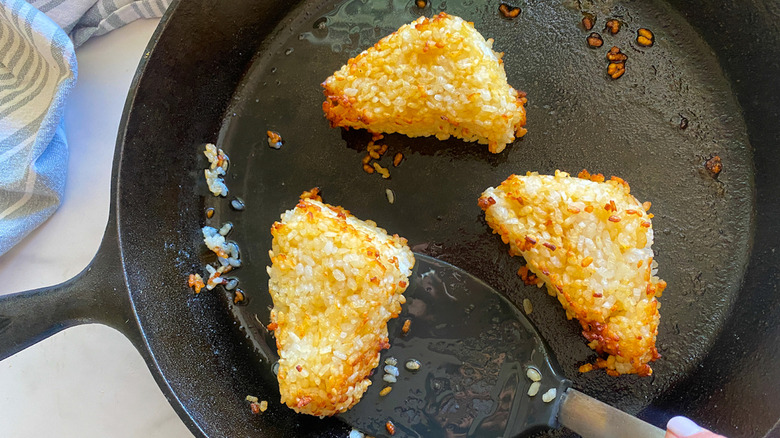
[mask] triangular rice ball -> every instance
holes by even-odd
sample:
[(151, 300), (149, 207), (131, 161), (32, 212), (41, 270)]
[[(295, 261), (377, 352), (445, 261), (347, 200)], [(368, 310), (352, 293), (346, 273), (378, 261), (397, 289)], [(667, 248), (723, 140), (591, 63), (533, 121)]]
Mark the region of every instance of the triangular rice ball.
[[(655, 345), (658, 329), (660, 305), (657, 300), (667, 284), (657, 277), (652, 247), (653, 235), (649, 203), (643, 204), (630, 194), (628, 183), (616, 177), (607, 180), (601, 175), (591, 175), (584, 170), (577, 179), (557, 170), (554, 176), (530, 173), (525, 176), (512, 175), (496, 188), (488, 188), (479, 199), (479, 205), (485, 212), (486, 221), (510, 248), (511, 255), (522, 255), (528, 263), (518, 272), (526, 283), (546, 284), (549, 295), (556, 296), (566, 311), (567, 318), (578, 318), (591, 348), (606, 357), (597, 360), (595, 365), (613, 375), (633, 373), (646, 376), (653, 373), (648, 363), (659, 357)], [(583, 366), (580, 371), (586, 371), (591, 366)]]
[(421, 17), (381, 40), (374, 46), (352, 59), (323, 83), (327, 100), (323, 104), (323, 111), (333, 127), (361, 128), (376, 133), (399, 133), (414, 137), (435, 135), (438, 139), (446, 139), (451, 136), (488, 145), (491, 152), (500, 153), (511, 142), (525, 134), (525, 96), (508, 85), (501, 55), (492, 50), (492, 39), (486, 40), (474, 28), (473, 24), (458, 17), (442, 13), (431, 19)]

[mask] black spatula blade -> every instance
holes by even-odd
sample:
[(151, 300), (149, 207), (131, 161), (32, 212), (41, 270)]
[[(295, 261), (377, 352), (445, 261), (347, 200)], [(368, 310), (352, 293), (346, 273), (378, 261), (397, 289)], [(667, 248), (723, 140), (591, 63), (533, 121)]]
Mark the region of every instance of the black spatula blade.
[[(383, 352), (380, 364), (372, 377), (373, 383), (359, 404), (339, 417), (368, 435), (387, 436), (386, 422), (393, 422), (396, 437), (464, 437), (469, 436), (510, 437), (559, 426), (556, 417), (560, 407), (560, 398), (572, 384), (557, 370), (557, 365), (540, 336), (522, 312), (493, 288), (459, 268), (427, 256), (416, 254), (416, 265), (405, 294), (407, 301), (400, 316), (388, 324), (391, 348)], [(394, 384), (384, 380), (386, 358), (396, 358), (398, 375)], [(527, 394), (532, 381), (526, 374), (529, 367), (535, 368), (541, 376), (539, 392), (532, 397)], [(551, 401), (543, 402), (543, 394), (554, 387), (557, 396)], [(407, 370), (406, 363), (412, 360), (419, 361), (420, 367), (418, 371)], [(404, 334), (402, 328), (407, 319), (410, 323), (408, 334)], [(383, 396), (379, 393), (388, 386), (393, 389)]]

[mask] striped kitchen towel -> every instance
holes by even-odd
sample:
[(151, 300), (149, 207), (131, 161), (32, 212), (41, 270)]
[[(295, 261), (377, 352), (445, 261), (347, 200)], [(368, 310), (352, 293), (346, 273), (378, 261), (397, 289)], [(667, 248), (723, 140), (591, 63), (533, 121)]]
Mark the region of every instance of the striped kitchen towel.
[(160, 17), (165, 11), (172, 0), (30, 0), (31, 4), (54, 20), (70, 36), (77, 47), (91, 37), (102, 35), (137, 19), (144, 18)]
[(67, 168), (68, 148), (63, 123), (65, 101), (76, 80), (77, 68), (74, 47), (92, 36), (101, 35), (138, 18), (161, 16), (171, 0), (34, 0), (31, 4), (22, 0), (0, 0), (0, 256), (6, 252), (53, 214), (60, 204), (63, 195)]

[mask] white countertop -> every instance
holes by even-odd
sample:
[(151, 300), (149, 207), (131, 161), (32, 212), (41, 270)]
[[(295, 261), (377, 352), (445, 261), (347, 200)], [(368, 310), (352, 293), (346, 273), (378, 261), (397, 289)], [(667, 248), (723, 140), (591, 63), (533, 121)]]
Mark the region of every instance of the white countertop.
[[(119, 332), (101, 325), (82, 325), (61, 332), (1, 362), (0, 369), (0, 437), (54, 436), (59, 438), (120, 437), (156, 437), (175, 438), (192, 436), (165, 399), (138, 352)], [(68, 102), (65, 118), (70, 155), (64, 201), (59, 210), (44, 224), (0, 259), (0, 295), (57, 284), (74, 276), (86, 266), (96, 253), (107, 222), (109, 205), (111, 169), (119, 121), (132, 77), (158, 20), (140, 20), (107, 35), (92, 39), (77, 50), (79, 76)]]

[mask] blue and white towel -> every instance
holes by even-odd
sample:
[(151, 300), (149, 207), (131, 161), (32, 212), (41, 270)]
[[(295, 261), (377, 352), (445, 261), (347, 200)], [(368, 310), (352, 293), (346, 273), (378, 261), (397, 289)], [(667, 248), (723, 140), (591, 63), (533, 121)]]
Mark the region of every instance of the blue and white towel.
[(137, 19), (159, 17), (165, 12), (172, 0), (33, 0), (29, 2), (39, 10), (47, 15), (61, 27), (72, 39), (76, 48), (92, 36), (99, 36), (125, 25)]
[(68, 147), (62, 121), (66, 99), (77, 78), (77, 68), (74, 48), (93, 36), (102, 35), (139, 18), (160, 17), (172, 0), (34, 0), (29, 3), (22, 0), (0, 0), (0, 255), (6, 252), (53, 214), (62, 201), (67, 167)]

